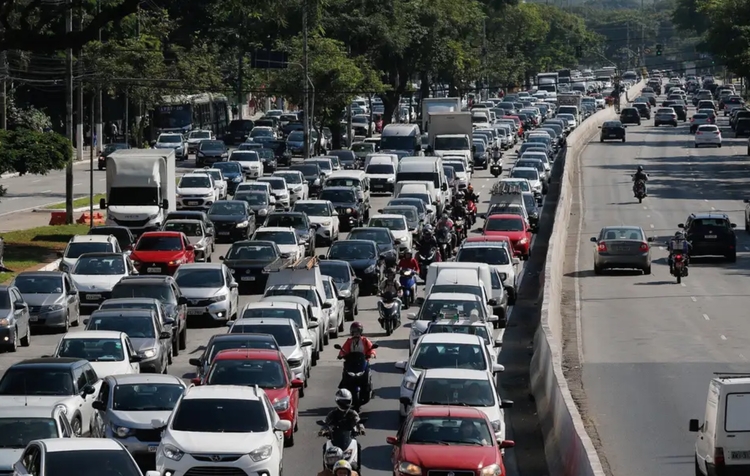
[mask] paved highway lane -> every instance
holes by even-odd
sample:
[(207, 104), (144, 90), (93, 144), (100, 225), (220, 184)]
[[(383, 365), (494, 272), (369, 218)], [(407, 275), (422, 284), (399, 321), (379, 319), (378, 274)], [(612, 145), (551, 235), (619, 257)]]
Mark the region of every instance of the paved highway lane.
[[(599, 143), (597, 136), (582, 156), (583, 221), (580, 236), (576, 236), (578, 214), (574, 211), (570, 240), (579, 246), (578, 256), (567, 260), (566, 282), (578, 288), (574, 300), (580, 299), (579, 330), (582, 338), (583, 380), (587, 418), (594, 424), (613, 475), (656, 474), (663, 476), (692, 475), (694, 435), (688, 432), (688, 419), (703, 417), (709, 378), (714, 371), (747, 371), (750, 354), (750, 328), (747, 324), (749, 258), (742, 199), (749, 198), (748, 185), (747, 139), (734, 139), (725, 119), (719, 118), (724, 137), (724, 148), (695, 148), (687, 126), (654, 128), (652, 120), (627, 129), (627, 143)], [(722, 260), (694, 259), (688, 276), (680, 286), (669, 274), (664, 243), (691, 212), (726, 212), (738, 226), (738, 261), (730, 264)], [(593, 244), (588, 241), (605, 225), (638, 225), (663, 243), (654, 245), (652, 275), (615, 271), (596, 277), (593, 272)], [(641, 205), (633, 198), (631, 176), (639, 164), (649, 173), (648, 196)]]
[[(377, 359), (373, 363), (373, 379), (376, 397), (364, 409), (363, 414), (367, 416), (367, 434), (360, 439), (363, 449), (363, 469), (368, 474), (391, 475), (390, 448), (385, 442), (385, 437), (396, 433), (398, 422), (398, 391), (403, 374), (393, 366), (396, 361), (406, 359), (408, 355), (407, 344), (408, 328), (402, 327), (389, 337), (385, 337), (377, 322), (376, 297), (369, 296), (360, 298), (360, 312), (356, 319), (364, 323), (366, 334), (380, 343)], [(299, 432), (296, 436), (296, 446), (286, 449), (285, 460), (285, 471), (289, 474), (315, 474), (322, 465), (321, 450), (324, 440), (316, 436), (319, 428), (315, 421), (322, 419), (333, 407), (333, 399), (341, 374), (342, 363), (336, 359), (336, 352), (331, 345), (336, 342), (343, 343), (343, 338), (333, 340), (323, 353), (318, 365), (313, 368), (310, 386), (301, 402)], [(188, 330), (188, 350), (181, 352), (170, 369), (170, 373), (186, 378), (192, 377), (194, 370), (188, 363), (188, 358), (200, 356), (203, 346), (213, 334), (226, 332), (224, 327), (192, 328)], [(30, 348), (19, 348), (18, 352), (0, 354), (0, 373), (11, 364), (20, 360), (51, 353), (59, 340), (60, 335), (34, 335)], [(483, 202), (489, 198), (489, 189), (496, 179), (492, 178), (487, 171), (478, 171), (472, 182), (476, 190), (481, 192)], [(509, 474), (518, 475), (513, 450), (507, 450), (505, 459)], [(391, 197), (374, 197), (372, 208), (373, 212), (384, 206)], [(213, 257), (215, 263), (228, 249), (229, 245), (218, 245)], [(507, 152), (505, 156), (505, 169), (513, 164), (514, 154)], [(259, 300), (259, 296), (242, 296), (241, 304)], [(508, 424), (508, 438), (513, 438), (512, 425)], [(105, 173), (96, 171), (96, 178), (103, 178)], [(479, 211), (485, 211), (487, 204), (482, 203)], [(404, 315), (402, 321), (407, 327), (409, 322)], [(319, 248), (317, 254), (325, 253), (325, 249)]]

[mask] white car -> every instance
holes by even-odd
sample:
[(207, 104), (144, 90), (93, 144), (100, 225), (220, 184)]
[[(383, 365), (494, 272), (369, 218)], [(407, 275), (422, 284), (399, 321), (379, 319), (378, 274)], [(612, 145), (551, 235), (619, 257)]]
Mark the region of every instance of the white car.
[(339, 239), (339, 220), (338, 213), (330, 201), (324, 200), (303, 200), (295, 203), (292, 211), (305, 213), (311, 223), (317, 227), (316, 232), (317, 238), (315, 243), (322, 244), (326, 243), (331, 244)]
[(400, 389), (400, 415), (405, 418), (408, 414), (409, 406), (404, 404), (403, 399), (412, 399), (414, 390), (418, 379), (423, 371), (434, 368), (444, 368), (474, 370), (484, 371), (491, 379), (495, 374), (503, 371), (504, 367), (492, 361), (483, 341), (479, 336), (467, 334), (437, 333), (423, 335), (419, 340), (410, 361), (398, 361), (395, 365), (397, 369), (404, 370), (404, 375)]
[(263, 177), (257, 180), (260, 182), (265, 182), (270, 184), (271, 192), (272, 195), (279, 204), (285, 208), (289, 208), (291, 203), (289, 189), (285, 179), (277, 176), (275, 177)]
[(211, 175), (203, 173), (190, 173), (182, 176), (177, 186), (176, 193), (176, 205), (178, 210), (187, 209), (201, 210), (205, 211), (209, 210), (214, 203), (219, 200), (218, 193)]
[(329, 325), (328, 329), (329, 335), (333, 338), (337, 338), (340, 331), (344, 331), (345, 315), (345, 307), (344, 298), (339, 292), (333, 280), (330, 276), (322, 276), (325, 291), (324, 302), (332, 307), (323, 311), (328, 311), (328, 319)]
[(89, 253), (82, 255), (77, 261), (70, 272), (70, 277), (78, 292), (81, 312), (86, 315), (98, 309), (103, 301), (107, 299), (115, 285), (125, 276), (137, 274), (132, 262), (124, 253)]
[(413, 239), (412, 234), (409, 229), (405, 215), (395, 214), (380, 214), (371, 216), (366, 227), (381, 227), (389, 229), (397, 247), (402, 249), (406, 249), (410, 251), (413, 249)]
[(263, 177), (264, 172), (264, 165), (258, 153), (252, 150), (234, 150), (229, 158), (229, 161), (239, 162), (247, 179)]
[(519, 258), (512, 256), (511, 252), (508, 248), (508, 243), (504, 241), (482, 241), (472, 242), (466, 241), (459, 247), (455, 261), (459, 262), (486, 263), (497, 270), (503, 283), (503, 286), (508, 296), (508, 304), (511, 305), (515, 304), (518, 287), (518, 269), (520, 265)]
[(288, 259), (293, 262), (299, 261), (305, 254), (305, 246), (298, 241), (295, 230), (291, 227), (260, 227), (255, 232), (251, 239), (253, 240), (270, 241), (276, 243), (280, 251), (282, 257)]
[(124, 332), (112, 331), (105, 331), (88, 330), (68, 333), (61, 338), (52, 357), (65, 358), (80, 358), (89, 361), (97, 376), (101, 378), (111, 375), (140, 374), (140, 358), (132, 345), (128, 336)]
[(424, 371), (418, 380), (414, 392), (414, 396), (410, 409), (422, 406), (447, 405), (458, 405), (472, 407), (484, 413), (489, 418), (498, 441), (504, 440), (506, 436), (505, 418), (504, 409), (512, 407), (513, 401), (498, 399), (499, 392), (494, 379), (487, 372), (479, 370), (455, 369), (449, 368), (439, 369), (435, 368)]
[(310, 364), (315, 365), (323, 349), (323, 337), (325, 333), (324, 324), (322, 318), (323, 313), (321, 307), (306, 299), (309, 298), (316, 302), (321, 300), (310, 295), (310, 288), (296, 288), (293, 286), (283, 286), (265, 294), (261, 301), (270, 304), (293, 304), (304, 309), (305, 319), (301, 326), (296, 318), (295, 322), (301, 330), (308, 331), (302, 333), (303, 339), (309, 338), (313, 340), (313, 345), (308, 349), (310, 353)]
[(222, 263), (185, 263), (179, 267), (174, 275), (175, 281), (187, 301), (187, 316), (207, 317), (215, 321), (230, 321), (237, 316), (239, 305), (238, 285), (228, 267)]
[(113, 235), (75, 235), (70, 240), (65, 250), (60, 256), (61, 260), (58, 267), (59, 271), (68, 272), (73, 268), (81, 255), (87, 253), (118, 253), (122, 252), (118, 242)]
[(694, 146), (697, 148), (703, 145), (711, 145), (720, 148), (722, 147), (722, 135), (718, 126), (714, 125), (700, 125), (695, 133)]
[(226, 199), (228, 195), (228, 183), (221, 170), (216, 168), (205, 167), (204, 169), (198, 169), (191, 173), (202, 173), (211, 175), (214, 181), (214, 185), (217, 190), (219, 195), (219, 199)]
[(285, 179), (290, 197), (290, 203), (293, 204), (301, 200), (306, 200), (309, 196), (309, 186), (302, 173), (297, 170), (284, 170), (282, 171), (277, 171), (272, 174), (272, 177), (280, 177)]
[(300, 299), (307, 301), (309, 304), (311, 317), (309, 322), (317, 322), (319, 326), (316, 331), (319, 340), (313, 350), (313, 362), (318, 360), (324, 347), (329, 341), (329, 334), (324, 330), (329, 328), (328, 309), (330, 309), (330, 305), (326, 303), (324, 297), (319, 293), (316, 285), (294, 284), (270, 286), (266, 289), (263, 296), (264, 298), (276, 296), (288, 297), (295, 302)]
[(562, 113), (555, 116), (559, 119), (566, 121), (570, 130), (574, 130), (577, 126), (577, 121), (575, 117), (571, 114), (566, 113)]
[(483, 341), (492, 362), (497, 362), (499, 357), (500, 348), (502, 347), (502, 335), (496, 339), (493, 339), (493, 327), (491, 322), (477, 319), (456, 317), (439, 319), (429, 324), (425, 334), (446, 333), (471, 334), (479, 336)]
[(284, 447), (284, 433), (292, 429), (292, 421), (280, 420), (266, 393), (257, 386), (208, 385), (187, 388), (176, 405), (162, 434), (162, 438), (156, 453), (156, 470), (163, 475), (168, 473), (172, 476), (183, 476), (193, 474), (194, 468), (199, 467), (209, 474), (263, 474), (269, 476), (281, 476)]
[(536, 168), (526, 167), (515, 167), (510, 171), (509, 177), (512, 178), (527, 179), (531, 187), (531, 191), (537, 194), (542, 194), (543, 186), (539, 172)]
[(187, 139), (188, 153), (196, 153), (201, 141), (206, 140), (213, 140), (214, 138), (212, 131), (208, 130), (195, 130), (188, 133)]
[(155, 149), (174, 149), (176, 159), (185, 160), (188, 158), (188, 146), (182, 134), (178, 133), (161, 133), (152, 147)]
[[(89, 467), (98, 471), (107, 466), (118, 469), (112, 472), (119, 474), (136, 475), (143, 474), (128, 450), (120, 441), (104, 438), (64, 438), (55, 438), (36, 439), (29, 442), (18, 460), (7, 474), (45, 476), (50, 476), (57, 473), (59, 468), (63, 467), (66, 461), (85, 461), (93, 466)], [(160, 476), (157, 471), (146, 471), (144, 476)], [(23, 434), (29, 434), (27, 429)]]

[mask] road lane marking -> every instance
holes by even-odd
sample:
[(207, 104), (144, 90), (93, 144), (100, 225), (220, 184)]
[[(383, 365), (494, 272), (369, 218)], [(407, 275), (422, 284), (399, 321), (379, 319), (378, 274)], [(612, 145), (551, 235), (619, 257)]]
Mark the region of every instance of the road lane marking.
[(686, 284), (683, 282), (680, 283), (682, 287), (686, 287)]
[(30, 182), (33, 183), (37, 183), (43, 180), (41, 179), (37, 179)]
[(75, 186), (79, 186), (83, 184), (81, 183), (75, 183), (73, 184), (74, 188)]
[(720, 337), (721, 339), (726, 341), (727, 339), (727, 337), (726, 336), (722, 334)]
[(39, 192), (40, 193), (48, 193), (52, 191), (50, 190), (46, 190)]
[(650, 228), (654, 229), (656, 227), (652, 224), (650, 224)]
[(697, 302), (697, 298), (693, 296), (690, 297), (693, 302)]
[(703, 318), (707, 321), (710, 320), (709, 316), (707, 314), (703, 314)]
[[(706, 202), (710, 201), (708, 199), (704, 199), (705, 203)], [(702, 192), (701, 191), (701, 193), (702, 193)]]
[(715, 212), (716, 208), (712, 206), (711, 209), (713, 212), (714, 210)]

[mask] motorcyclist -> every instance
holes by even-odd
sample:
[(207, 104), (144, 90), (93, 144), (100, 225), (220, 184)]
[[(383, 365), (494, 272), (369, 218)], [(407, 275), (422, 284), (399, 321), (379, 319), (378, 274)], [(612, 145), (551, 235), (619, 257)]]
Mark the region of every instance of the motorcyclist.
[[(332, 432), (337, 431), (357, 431), (362, 432), (363, 430), (359, 413), (352, 408), (353, 397), (349, 389), (339, 388), (335, 395), (335, 399), (336, 407), (327, 414), (325, 421), (325, 427), (319, 431), (319, 435), (323, 435), (328, 431)], [(334, 474), (336, 471), (336, 466), (334, 466)]]
[(350, 463), (345, 460), (339, 460), (334, 466), (332, 472), (334, 476), (359, 476), (359, 473), (353, 470)]
[(420, 270), (418, 262), (414, 257), (410, 251), (406, 250), (402, 250), (398, 264), (398, 269), (409, 269), (413, 270), (417, 274), (419, 274)]
[(493, 163), (497, 163), (500, 161), (502, 154), (501, 150), (500, 150), (499, 146), (495, 145), (492, 149), (492, 157)]
[(670, 274), (674, 274), (674, 255), (681, 252), (683, 256), (683, 261), (685, 268), (685, 273), (687, 276), (688, 270), (688, 256), (690, 245), (682, 231), (677, 231), (668, 244), (667, 248), (669, 253), (668, 262), (670, 270)]
[(636, 187), (639, 182), (643, 183), (644, 193), (646, 192), (646, 183), (648, 180), (648, 174), (644, 170), (642, 166), (638, 166), (635, 174), (633, 174), (632, 179), (634, 183), (633, 190), (635, 194), (636, 190)]
[(449, 240), (450, 250), (456, 247), (456, 238), (454, 230), (454, 223), (451, 219), (447, 212), (444, 211), (435, 228), (439, 231), (443, 229), (447, 229), (449, 234)]
[(422, 233), (417, 246), (418, 253), (423, 256), (428, 257), (432, 254), (433, 251), (437, 250), (439, 246), (433, 232), (431, 225), (425, 225), (422, 231)]
[[(362, 353), (368, 361), (376, 356), (372, 341), (363, 335), (364, 328), (361, 323), (354, 321), (350, 327), (350, 336), (341, 347), (337, 358), (342, 359), (352, 353)], [(368, 387), (371, 385), (369, 365), (368, 365), (363, 376), (361, 377), (368, 386), (360, 397), (361, 404), (365, 404), (369, 399), (372, 389)], [(338, 387), (343, 389), (343, 378)]]
[(479, 198), (478, 194), (476, 194), (472, 185), (468, 184), (467, 188), (464, 194), (464, 198), (466, 201), (470, 201), (474, 203), (478, 203)]

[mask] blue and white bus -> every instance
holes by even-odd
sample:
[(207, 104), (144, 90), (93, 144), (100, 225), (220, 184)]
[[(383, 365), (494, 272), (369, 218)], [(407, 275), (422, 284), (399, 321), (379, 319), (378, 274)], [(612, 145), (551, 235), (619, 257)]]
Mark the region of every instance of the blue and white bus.
[(155, 106), (152, 116), (152, 126), (155, 133), (178, 132), (185, 134), (191, 130), (200, 129), (213, 131), (216, 137), (223, 137), (231, 120), (230, 107), (229, 101), (225, 96), (208, 93), (201, 94), (168, 96), (163, 97), (161, 103)]

